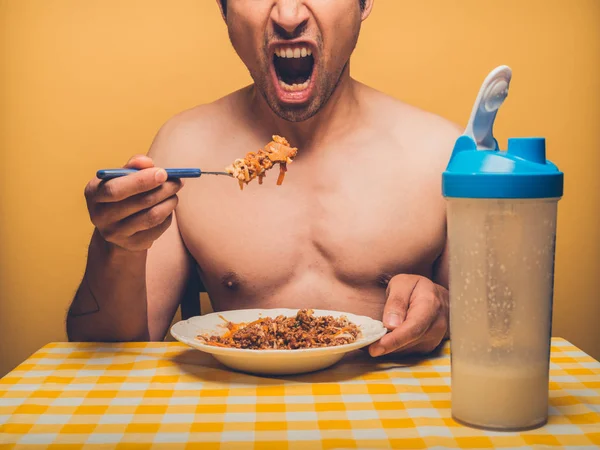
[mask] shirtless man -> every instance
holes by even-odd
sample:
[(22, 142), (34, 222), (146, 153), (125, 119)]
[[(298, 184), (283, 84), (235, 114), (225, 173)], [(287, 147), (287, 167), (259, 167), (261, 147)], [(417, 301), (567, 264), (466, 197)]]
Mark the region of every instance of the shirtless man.
[[(98, 179), (91, 180), (84, 191), (94, 228), (85, 275), (66, 318), (69, 339), (80, 341), (163, 340), (181, 299), (190, 295), (197, 301), (199, 279), (205, 285), (215, 311), (253, 307), (319, 308), (344, 311), (379, 318), (391, 332), (369, 348), (372, 357), (390, 353), (429, 353), (447, 336), (448, 308), (445, 207), (440, 188), (441, 176), (459, 131), (455, 125), (374, 90), (350, 78), (349, 59), (357, 41), (362, 22), (370, 15), (374, 0), (229, 0), (218, 2), (232, 43), (255, 83), (210, 104), (183, 112), (167, 122), (158, 133), (147, 156), (134, 156), (126, 166), (144, 169), (135, 174), (101, 183)], [(274, 134), (286, 137), (299, 152), (281, 186), (276, 186), (277, 169), (270, 171), (261, 186), (255, 180), (241, 191), (235, 179), (208, 176), (184, 182), (166, 179), (165, 167), (199, 167), (205, 170), (222, 170), (236, 159), (264, 146)]]

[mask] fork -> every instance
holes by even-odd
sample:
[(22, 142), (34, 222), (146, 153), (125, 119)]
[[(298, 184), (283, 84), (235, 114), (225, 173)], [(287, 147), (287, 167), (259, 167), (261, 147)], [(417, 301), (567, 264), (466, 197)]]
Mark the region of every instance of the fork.
[[(203, 175), (224, 175), (229, 177), (233, 177), (233, 175), (227, 172), (211, 171), (203, 171), (198, 168), (168, 168), (170, 169), (165, 169), (169, 178), (197, 178)], [(98, 170), (96, 174), (97, 178), (104, 180), (108, 180), (128, 175), (139, 171), (139, 169), (124, 169), (106, 169)]]

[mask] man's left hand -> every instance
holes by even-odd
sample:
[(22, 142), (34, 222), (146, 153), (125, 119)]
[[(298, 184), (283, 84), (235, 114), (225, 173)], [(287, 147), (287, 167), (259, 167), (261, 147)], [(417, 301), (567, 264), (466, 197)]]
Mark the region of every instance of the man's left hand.
[(429, 353), (436, 349), (443, 340), (448, 337), (449, 311), (449, 297), (448, 290), (434, 283), (427, 278), (415, 275), (396, 275), (389, 282), (386, 294), (386, 302), (383, 315), (383, 324), (390, 332), (369, 347), (370, 355), (376, 357), (391, 353), (402, 354), (424, 354)]

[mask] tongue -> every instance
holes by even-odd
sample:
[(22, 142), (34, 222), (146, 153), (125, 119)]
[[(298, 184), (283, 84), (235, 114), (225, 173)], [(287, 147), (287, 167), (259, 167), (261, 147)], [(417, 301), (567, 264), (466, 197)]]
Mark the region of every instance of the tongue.
[(290, 85), (295, 84), (302, 84), (307, 81), (308, 77), (306, 76), (298, 76), (296, 77), (282, 77), (283, 81)]

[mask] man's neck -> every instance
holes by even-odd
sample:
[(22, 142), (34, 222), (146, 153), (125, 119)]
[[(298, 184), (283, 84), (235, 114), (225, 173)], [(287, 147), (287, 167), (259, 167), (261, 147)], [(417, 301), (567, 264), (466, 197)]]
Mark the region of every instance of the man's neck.
[(307, 150), (317, 143), (321, 144), (329, 140), (335, 140), (339, 137), (344, 135), (354, 128), (358, 122), (361, 113), (358, 107), (358, 96), (359, 84), (350, 77), (348, 65), (344, 71), (336, 88), (326, 104), (310, 119), (300, 122), (292, 122), (282, 119), (273, 112), (261, 94), (253, 86), (250, 91), (250, 107), (256, 121), (264, 127), (268, 127), (272, 134), (279, 134), (285, 137), (295, 146)]

